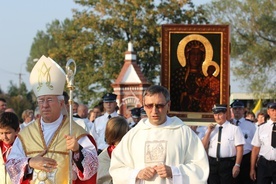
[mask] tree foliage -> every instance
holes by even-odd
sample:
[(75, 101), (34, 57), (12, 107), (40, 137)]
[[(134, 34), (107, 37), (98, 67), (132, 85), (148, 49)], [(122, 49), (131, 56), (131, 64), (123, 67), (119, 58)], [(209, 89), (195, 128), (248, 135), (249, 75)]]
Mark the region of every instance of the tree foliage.
[(127, 49), (127, 43), (131, 41), (137, 54), (137, 62), (146, 78), (152, 83), (160, 74), (160, 67), (161, 24), (169, 23), (198, 24), (207, 22), (204, 17), (202, 8), (197, 9), (190, 0), (164, 0), (160, 1), (144, 0), (75, 0), (76, 3), (83, 6), (83, 10), (74, 10), (73, 19), (67, 19), (62, 22), (56, 20), (47, 25), (47, 32), (38, 32), (32, 46), (29, 58), (29, 61), (42, 55), (47, 55), (64, 67), (68, 58), (73, 58), (77, 65), (77, 73), (75, 77), (76, 97), (84, 103), (93, 102), (99, 100), (103, 93), (112, 92), (111, 84), (117, 77), (121, 69), (124, 62), (124, 54)]
[(226, 0), (222, 1), (213, 1), (212, 3), (205, 7), (207, 17), (212, 23), (227, 24), (231, 24), (232, 50), (231, 55), (234, 63), (233, 72), (236, 77), (243, 79), (243, 84), (249, 84), (242, 87), (247, 87), (249, 92), (254, 92), (257, 97), (261, 97), (262, 93), (269, 93), (272, 98), (276, 99), (276, 67), (275, 63), (276, 59), (276, 51), (275, 47), (276, 41), (276, 21), (275, 16), (276, 4), (275, 0), (259, 0), (255, 1), (249, 0)]
[(20, 120), (22, 120), (21, 117), (23, 111), (27, 109), (35, 109), (35, 103), (33, 99), (34, 99), (32, 93), (28, 91), (24, 82), (18, 87), (10, 81), (10, 85), (8, 88), (8, 94), (0, 93), (0, 97), (4, 98), (7, 102), (7, 108), (12, 108), (15, 112)]

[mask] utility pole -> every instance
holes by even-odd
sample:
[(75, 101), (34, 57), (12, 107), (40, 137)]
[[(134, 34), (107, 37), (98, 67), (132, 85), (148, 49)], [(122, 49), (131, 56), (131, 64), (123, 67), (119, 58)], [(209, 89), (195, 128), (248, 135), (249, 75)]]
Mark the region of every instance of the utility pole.
[(23, 65), (27, 63), (22, 63), (20, 67), (20, 72), (18, 73), (19, 79), (19, 84), (18, 84), (20, 88), (22, 81), (22, 75), (23, 75), (25, 74), (21, 73)]
[(22, 80), (22, 73), (17, 74), (19, 75), (19, 87), (20, 87)]

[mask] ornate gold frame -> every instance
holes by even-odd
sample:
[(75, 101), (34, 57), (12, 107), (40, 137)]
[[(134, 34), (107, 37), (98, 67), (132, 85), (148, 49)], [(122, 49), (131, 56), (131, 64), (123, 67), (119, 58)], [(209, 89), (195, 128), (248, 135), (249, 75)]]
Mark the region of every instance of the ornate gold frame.
[[(213, 74), (219, 81), (219, 104), (229, 104), (230, 88), (230, 48), (230, 29), (229, 25), (193, 25), (167, 24), (162, 26), (162, 46), (161, 50), (162, 54), (161, 83), (161, 85), (167, 88), (170, 92), (173, 99), (177, 99), (174, 94), (178, 94), (178, 92), (173, 91), (174, 87), (173, 87), (175, 71), (182, 68), (185, 70), (186, 65), (185, 48), (190, 41), (197, 41), (203, 44), (205, 51), (204, 52), (205, 57), (202, 66), (202, 77), (207, 76), (207, 69), (210, 65), (214, 65), (215, 71)], [(186, 111), (175, 107), (174, 104), (179, 103), (174, 101), (169, 112), (169, 116), (177, 116), (186, 122), (213, 122), (213, 115), (211, 111)]]

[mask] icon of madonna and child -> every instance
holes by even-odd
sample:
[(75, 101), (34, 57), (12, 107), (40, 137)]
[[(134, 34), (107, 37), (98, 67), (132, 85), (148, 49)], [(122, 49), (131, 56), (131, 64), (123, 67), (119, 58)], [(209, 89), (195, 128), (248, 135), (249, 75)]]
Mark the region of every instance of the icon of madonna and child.
[(214, 61), (212, 61), (213, 57), (213, 50), (212, 46), (208, 40), (203, 36), (197, 34), (193, 34), (183, 38), (179, 43), (177, 49), (177, 57), (178, 61), (181, 66), (172, 71), (171, 72), (170, 90), (172, 103), (170, 110), (173, 111), (198, 112), (211, 112), (213, 105), (220, 102), (220, 82), (219, 78), (220, 68), (218, 64)]

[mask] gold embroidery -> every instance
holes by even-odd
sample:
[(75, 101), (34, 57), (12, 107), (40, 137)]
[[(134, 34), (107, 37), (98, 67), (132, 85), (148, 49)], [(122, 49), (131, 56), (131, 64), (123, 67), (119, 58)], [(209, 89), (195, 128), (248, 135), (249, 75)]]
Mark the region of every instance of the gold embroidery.
[(38, 182), (40, 184), (52, 184), (57, 182), (55, 180), (57, 169), (53, 170), (52, 172), (38, 171), (35, 170), (33, 174), (33, 178), (32, 183), (36, 183)]
[(43, 84), (42, 79), (45, 78), (46, 78), (46, 82), (45, 83), (47, 87), (51, 90), (53, 90), (53, 85), (51, 85), (51, 78), (50, 73), (51, 67), (48, 68), (46, 64), (44, 62), (41, 67), (38, 71), (38, 84), (37, 91), (38, 91), (42, 88)]
[[(26, 149), (25, 153), (28, 157), (32, 157), (37, 155), (37, 154), (42, 152), (43, 150), (47, 150), (45, 157), (51, 158), (57, 161), (59, 166), (51, 172), (46, 173), (46, 177), (43, 173), (38, 174), (40, 170), (35, 169), (31, 183), (34, 184), (43, 184), (64, 183), (68, 183), (69, 169), (68, 171), (69, 165), (69, 153), (66, 147), (65, 140), (62, 135), (69, 134), (69, 124), (68, 120), (64, 115), (62, 122), (57, 129), (47, 147), (43, 134), (43, 128), (40, 120), (38, 120), (27, 128), (26, 131), (22, 131), (19, 135), (22, 134), (22, 140), (26, 140), (22, 142), (22, 146)], [(75, 135), (78, 139), (83, 136), (87, 135), (87, 132), (75, 123), (73, 123), (73, 131), (72, 135)], [(34, 135), (31, 131), (35, 131)], [(67, 177), (61, 177), (65, 175)]]
[[(47, 146), (45, 141), (44, 136), (42, 129), (41, 121), (38, 122), (38, 126), (42, 142), (43, 142), (43, 146), (47, 151), (47, 155), (51, 152), (52, 152), (52, 153), (51, 157), (49, 154), (49, 158), (51, 158), (56, 151), (55, 152), (55, 148), (58, 142), (58, 139), (60, 131), (64, 124), (65, 124), (66, 116), (63, 116), (63, 118), (62, 122), (57, 129), (54, 134), (48, 146)], [(53, 149), (53, 150), (54, 151), (50, 151), (50, 147), (54, 148)], [(53, 144), (55, 140), (56, 142), (56, 143), (54, 146)]]

